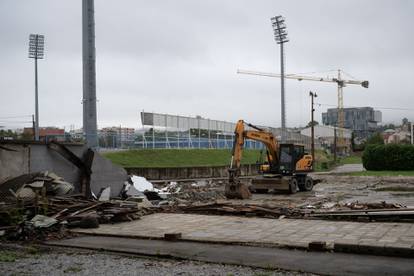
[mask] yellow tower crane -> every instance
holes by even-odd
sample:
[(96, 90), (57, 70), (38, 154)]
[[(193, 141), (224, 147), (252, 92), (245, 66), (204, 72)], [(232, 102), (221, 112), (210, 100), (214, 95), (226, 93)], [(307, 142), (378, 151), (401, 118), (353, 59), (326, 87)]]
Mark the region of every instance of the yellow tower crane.
[[(365, 80), (364, 81), (343, 79), (342, 77), (341, 70), (338, 70), (337, 78), (325, 77), (308, 76), (304, 76), (293, 74), (286, 74), (285, 77), (287, 79), (295, 79), (299, 81), (305, 80), (308, 81), (313, 81), (326, 82), (337, 83), (338, 111), (338, 127), (340, 127), (338, 135), (339, 144), (343, 146), (343, 140), (344, 134), (342, 130), (344, 128), (345, 122), (343, 106), (343, 88), (349, 84), (361, 85), (362, 87), (367, 88), (369, 87), (369, 81)], [(257, 76), (274, 77), (279, 78), (282, 76), (279, 74), (271, 73), (239, 69), (237, 72), (238, 74), (259, 75)]]

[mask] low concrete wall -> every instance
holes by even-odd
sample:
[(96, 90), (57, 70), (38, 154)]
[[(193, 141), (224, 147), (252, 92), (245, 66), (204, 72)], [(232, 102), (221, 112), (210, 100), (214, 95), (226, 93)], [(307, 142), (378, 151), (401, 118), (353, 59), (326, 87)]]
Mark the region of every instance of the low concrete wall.
[[(228, 177), (228, 166), (211, 166), (207, 167), (186, 167), (164, 168), (144, 168), (140, 167), (136, 168), (124, 168), (127, 170), (128, 174), (132, 174), (145, 177), (150, 180), (157, 180), (180, 179), (210, 178), (215, 177)], [(241, 165), (241, 175), (244, 176), (253, 175), (257, 174), (258, 170), (258, 165), (254, 164), (250, 165)]]

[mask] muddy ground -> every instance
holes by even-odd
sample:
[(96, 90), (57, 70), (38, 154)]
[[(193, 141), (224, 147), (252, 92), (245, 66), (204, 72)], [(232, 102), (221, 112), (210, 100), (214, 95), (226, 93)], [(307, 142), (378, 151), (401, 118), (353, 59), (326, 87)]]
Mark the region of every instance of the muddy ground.
[(291, 195), (273, 193), (271, 194), (253, 194), (251, 202), (255, 202), (280, 205), (281, 204), (291, 207), (296, 207), (315, 206), (315, 208), (328, 208), (334, 203), (338, 203), (342, 205), (353, 202), (368, 203), (375, 203), (384, 201), (388, 203), (394, 203), (403, 205), (409, 207), (414, 207), (414, 177), (380, 177), (358, 176), (322, 175), (315, 175), (314, 178), (323, 180), (315, 186), (312, 192), (301, 192)]
[[(344, 205), (357, 202), (362, 203), (375, 203), (386, 202), (404, 206), (414, 208), (414, 177), (380, 177), (335, 175), (324, 174), (312, 176), (315, 180), (320, 178), (321, 182), (314, 186), (313, 191), (307, 192), (299, 192), (295, 194), (272, 193), (262, 194), (253, 194), (252, 198), (247, 200), (231, 200), (232, 203), (268, 205), (273, 206), (294, 207), (316, 209), (330, 209), (334, 204)], [(224, 181), (214, 181), (204, 185), (200, 185), (200, 187), (195, 187), (190, 184), (178, 184), (183, 187), (177, 197), (180, 203), (187, 203), (199, 201), (202, 202), (216, 200), (225, 200), (224, 193)]]

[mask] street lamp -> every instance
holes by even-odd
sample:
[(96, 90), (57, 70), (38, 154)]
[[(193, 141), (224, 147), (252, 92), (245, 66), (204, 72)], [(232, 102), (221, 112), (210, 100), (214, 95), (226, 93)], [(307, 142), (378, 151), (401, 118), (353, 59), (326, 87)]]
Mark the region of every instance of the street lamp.
[(35, 34), (30, 34), (29, 39), (29, 58), (33, 58), (35, 62), (35, 140), (39, 142), (39, 118), (38, 97), (38, 81), (37, 64), (37, 60), (39, 59), (43, 59), (44, 57), (44, 37), (43, 35)]
[(280, 44), (281, 74), (281, 123), (282, 133), (281, 138), (282, 142), (286, 142), (286, 122), (285, 99), (285, 87), (284, 82), (285, 78), (284, 67), (284, 43), (289, 41), (288, 39), (284, 16), (283, 17), (279, 15), (271, 18), (271, 22), (274, 33), (274, 37), (277, 44)]

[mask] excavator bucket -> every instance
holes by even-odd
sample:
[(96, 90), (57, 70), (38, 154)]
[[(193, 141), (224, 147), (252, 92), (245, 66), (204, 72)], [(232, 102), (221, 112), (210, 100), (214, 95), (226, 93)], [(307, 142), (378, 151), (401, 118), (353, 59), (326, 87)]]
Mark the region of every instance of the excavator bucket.
[(235, 182), (237, 183), (228, 183), (225, 188), (225, 196), (229, 199), (247, 199), (251, 198), (251, 193), (248, 188), (246, 184), (239, 182)]
[(242, 183), (241, 182), (239, 178), (240, 173), (240, 169), (238, 168), (230, 168), (229, 171), (229, 182), (226, 184), (225, 189), (225, 196), (229, 199), (247, 199), (251, 198), (251, 193), (246, 184)]

